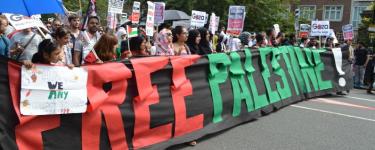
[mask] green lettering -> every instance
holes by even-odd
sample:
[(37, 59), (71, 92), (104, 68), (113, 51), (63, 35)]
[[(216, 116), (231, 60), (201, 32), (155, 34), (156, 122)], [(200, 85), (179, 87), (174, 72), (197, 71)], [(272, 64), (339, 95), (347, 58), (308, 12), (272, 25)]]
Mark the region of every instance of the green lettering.
[(57, 94), (57, 99), (61, 99), (64, 98), (64, 92), (60, 91), (58, 91)]
[(272, 52), (272, 48), (268, 47), (264, 48), (261, 48), (259, 49), (261, 58), (262, 74), (263, 80), (267, 90), (267, 95), (268, 93), (270, 103), (272, 103), (280, 101), (280, 97), (277, 91), (273, 91), (270, 84), (269, 79), (271, 76), (269, 68), (267, 62), (267, 55)]
[[(318, 85), (316, 76), (313, 64), (312, 63), (312, 57), (311, 50), (308, 48), (304, 48), (305, 53), (306, 55), (304, 56), (302, 51), (300, 50), (296, 50), (297, 57), (301, 68), (303, 78), (304, 78), (305, 83), (307, 92), (311, 92), (310, 80), (312, 84), (315, 91), (318, 91)], [(308, 63), (306, 61), (305, 56), (307, 57)], [(300, 48), (295, 48), (298, 49)]]
[(325, 49), (318, 49), (320, 50), (315, 50), (313, 51), (314, 61), (316, 66), (315, 67), (315, 72), (316, 74), (319, 87), (320, 91), (321, 90), (331, 89), (333, 86), (331, 81), (329, 80), (323, 81), (321, 73), (321, 71), (323, 71), (325, 67), (324, 63), (322, 62), (320, 57), (320, 53), (325, 52)]
[(246, 48), (248, 49), (245, 49), (245, 65), (245, 70), (247, 73), (247, 77), (251, 88), (254, 101), (255, 109), (258, 109), (263, 107), (269, 105), (269, 103), (265, 94), (259, 94), (257, 88), (257, 86), (254, 80), (253, 73), (255, 70), (252, 64), (252, 55), (250, 49)]
[(232, 59), (232, 63), (230, 66), (230, 75), (234, 97), (234, 102), (232, 115), (235, 117), (240, 115), (241, 109), (241, 103), (244, 98), (247, 107), (247, 111), (250, 112), (255, 109), (254, 108), (253, 103), (248, 86), (246, 85), (245, 76), (244, 78), (245, 72), (241, 64), (241, 59), (239, 54), (235, 52), (234, 52), (230, 54), (230, 55)]
[(53, 99), (56, 99), (57, 94), (56, 91), (50, 91), (48, 98), (50, 101), (53, 97)]
[(208, 78), (210, 86), (213, 102), (214, 109), (213, 122), (216, 123), (220, 122), (223, 120), (221, 115), (223, 110), (222, 98), (219, 85), (220, 84), (225, 82), (228, 76), (227, 66), (231, 64), (231, 61), (225, 53), (215, 53), (217, 54), (212, 54), (208, 55), (209, 65), (209, 76)]
[(293, 47), (291, 46), (286, 47), (282, 46), (284, 47), (279, 47), (279, 49), (283, 55), (284, 60), (290, 77), (292, 81), (293, 85), (295, 91), (297, 96), (300, 95), (300, 91), (298, 85), (296, 77), (294, 74), (291, 64), (291, 62), (287, 54), (289, 53), (289, 50), (287, 49), (293, 49)]
[(274, 70), (275, 74), (276, 74), (281, 77), (281, 78), (283, 85), (283, 89), (279, 81), (276, 82), (276, 87), (278, 91), (281, 98), (281, 99), (285, 99), (291, 97), (292, 95), (290, 87), (284, 70), (283, 69), (280, 65), (278, 61), (280, 60), (281, 51), (277, 48), (273, 48), (272, 53), (273, 53), (273, 57), (271, 62), (273, 70)]
[(69, 92), (67, 91), (65, 91), (64, 93), (65, 97), (64, 95), (64, 100), (66, 100)]

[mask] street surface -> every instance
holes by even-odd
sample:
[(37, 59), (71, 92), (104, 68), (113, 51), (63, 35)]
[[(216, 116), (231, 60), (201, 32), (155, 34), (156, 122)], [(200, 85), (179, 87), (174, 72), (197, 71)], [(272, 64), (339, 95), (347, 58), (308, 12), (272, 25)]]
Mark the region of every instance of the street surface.
[(171, 150), (261, 150), (375, 150), (375, 95), (366, 94), (366, 90), (352, 90), (349, 95), (343, 96), (332, 95), (301, 102), (284, 108), (278, 111), (262, 117), (255, 121), (249, 122), (221, 132), (201, 138), (196, 146), (191, 146), (184, 144), (168, 148)]

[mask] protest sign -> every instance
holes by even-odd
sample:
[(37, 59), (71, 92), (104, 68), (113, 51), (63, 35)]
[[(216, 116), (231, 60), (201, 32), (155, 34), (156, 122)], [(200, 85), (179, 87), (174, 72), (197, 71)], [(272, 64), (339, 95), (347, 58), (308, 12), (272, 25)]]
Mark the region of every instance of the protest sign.
[(234, 35), (239, 35), (242, 31), (244, 26), (245, 12), (245, 6), (230, 6), (229, 8), (228, 21), (227, 34)]
[(164, 17), (165, 7), (165, 3), (163, 2), (154, 2), (155, 8), (155, 13), (154, 17), (155, 16), (154, 20), (155, 24), (159, 24), (158, 25), (162, 23), (164, 23)]
[(22, 115), (44, 115), (61, 114), (78, 113), (82, 113), (86, 112), (87, 104), (87, 94), (86, 85), (88, 76), (87, 71), (83, 68), (79, 68), (69, 69), (68, 67), (58, 66), (41, 66), (37, 65), (31, 69), (27, 69), (22, 66), (21, 90), (20, 109)]
[(349, 25), (344, 25), (342, 28), (344, 39), (345, 40), (352, 40), (354, 37), (353, 29), (353, 25), (351, 24), (347, 24)]
[(299, 35), (300, 38), (307, 37), (305, 38), (309, 37), (310, 27), (310, 25), (306, 24), (300, 24), (300, 28)]
[(219, 19), (220, 18), (216, 16), (215, 13), (212, 13), (210, 18), (209, 31), (213, 34), (215, 34), (216, 31), (218, 31)]
[(312, 21), (311, 26), (311, 31), (310, 35), (313, 36), (328, 36), (330, 33), (330, 25), (329, 21)]
[(146, 22), (146, 35), (149, 36), (153, 36), (154, 32), (154, 20), (155, 6), (153, 2), (148, 1), (147, 3), (148, 5), (147, 19)]
[(275, 32), (275, 36), (277, 36), (281, 30), (280, 31), (280, 27), (279, 24), (275, 24), (273, 25)]
[(33, 27), (39, 27), (46, 28), (43, 23), (38, 17), (38, 16), (33, 17), (35, 16), (30, 17), (17, 14), (11, 14), (5, 13), (4, 15), (6, 16), (9, 22), (16, 30), (20, 30)]
[(108, 12), (113, 13), (121, 14), (123, 10), (124, 0), (108, 0)]
[(134, 24), (138, 24), (140, 19), (140, 2), (136, 1), (134, 1), (133, 6), (132, 14), (131, 19), (132, 23)]
[(203, 27), (205, 24), (206, 16), (206, 12), (199, 11), (193, 10), (192, 9), (191, 22), (191, 26), (196, 27)]

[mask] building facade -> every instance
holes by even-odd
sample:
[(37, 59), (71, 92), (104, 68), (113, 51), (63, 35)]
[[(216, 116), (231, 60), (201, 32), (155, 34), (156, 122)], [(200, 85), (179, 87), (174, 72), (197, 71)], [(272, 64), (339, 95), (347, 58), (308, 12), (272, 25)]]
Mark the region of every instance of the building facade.
[(360, 14), (365, 10), (366, 10), (373, 0), (301, 0), (299, 5), (293, 5), (292, 7), (293, 9), (300, 8), (300, 19), (311, 21), (312, 20), (325, 20), (330, 21), (330, 28), (334, 29), (335, 32), (339, 39), (342, 38), (342, 26), (349, 24), (353, 25), (355, 31), (357, 30), (361, 22), (361, 18)]

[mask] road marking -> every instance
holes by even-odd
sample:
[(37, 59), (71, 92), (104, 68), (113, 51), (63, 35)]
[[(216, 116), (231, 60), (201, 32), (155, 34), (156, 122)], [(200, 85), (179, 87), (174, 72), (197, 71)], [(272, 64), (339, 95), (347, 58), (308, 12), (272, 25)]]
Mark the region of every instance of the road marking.
[(291, 105), (291, 107), (293, 107), (303, 109), (314, 111), (325, 113), (332, 114), (340, 116), (344, 116), (345, 117), (358, 119), (372, 122), (375, 122), (375, 120), (373, 119), (372, 119), (361, 117), (351, 115), (340, 113), (329, 111), (318, 109), (306, 107), (295, 105)]
[(328, 99), (324, 98), (317, 98), (310, 101), (317, 102), (331, 104), (344, 106), (358, 108), (370, 110), (375, 110), (375, 107), (372, 107), (360, 105), (344, 102), (339, 101), (335, 100)]
[(359, 100), (371, 102), (375, 102), (375, 100), (368, 99), (356, 97), (348, 96), (343, 96), (345, 97)]

